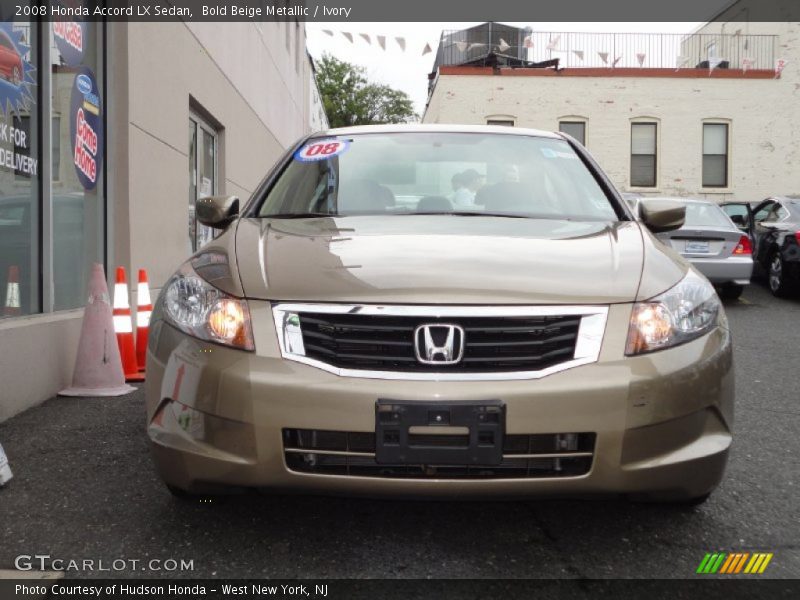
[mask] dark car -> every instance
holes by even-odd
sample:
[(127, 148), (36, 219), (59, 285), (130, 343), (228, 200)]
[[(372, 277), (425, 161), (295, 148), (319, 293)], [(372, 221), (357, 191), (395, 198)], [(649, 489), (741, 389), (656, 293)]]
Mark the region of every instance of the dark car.
[[(754, 205), (750, 203), (728, 203), (722, 207), (738, 226), (749, 233), (753, 241), (755, 265), (766, 273), (770, 290), (777, 296), (783, 296), (796, 291), (800, 285), (800, 196), (774, 196)], [(748, 212), (744, 213), (745, 207)]]

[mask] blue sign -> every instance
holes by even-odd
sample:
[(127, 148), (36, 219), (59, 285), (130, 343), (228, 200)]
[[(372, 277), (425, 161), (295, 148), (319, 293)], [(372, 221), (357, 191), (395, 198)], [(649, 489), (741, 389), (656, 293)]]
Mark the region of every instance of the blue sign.
[(70, 126), (70, 138), (73, 160), (78, 178), (85, 190), (94, 189), (101, 171), (104, 148), (104, 139), (102, 105), (100, 94), (94, 74), (86, 67), (82, 67), (75, 78), (71, 95)]
[(23, 30), (15, 30), (12, 22), (1, 22), (0, 27), (0, 114), (7, 115), (13, 113), (19, 116), (20, 111), (28, 112), (35, 103), (35, 98), (31, 89), (37, 85), (33, 75), (36, 69), (29, 61), (30, 55), (30, 46), (26, 45)]

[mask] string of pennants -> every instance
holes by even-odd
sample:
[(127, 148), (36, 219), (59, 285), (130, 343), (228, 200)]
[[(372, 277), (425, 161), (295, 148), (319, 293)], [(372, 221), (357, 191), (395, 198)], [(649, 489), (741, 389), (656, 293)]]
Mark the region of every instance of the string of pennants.
[[(376, 43), (383, 51), (387, 51), (387, 42), (391, 36), (357, 33), (358, 37), (371, 47), (373, 36)], [(455, 41), (450, 43), (462, 53), (477, 49), (488, 48), (490, 44), (477, 42)], [(597, 55), (603, 63), (611, 68), (615, 68), (624, 56), (614, 56), (610, 53), (605, 51), (597, 51)], [(545, 49), (552, 52), (568, 52), (558, 48), (561, 38), (561, 34), (549, 39)], [(501, 37), (498, 44), (494, 47), (501, 53), (505, 53), (510, 49), (519, 47), (508, 43)], [(779, 78), (787, 63), (786, 59), (778, 58), (774, 66), (775, 77)], [(746, 57), (741, 59), (741, 67), (743, 72), (754, 69), (755, 59)], [(402, 52), (406, 52), (408, 46), (406, 38), (402, 36), (393, 36), (394, 41)], [(684, 56), (676, 56), (676, 71), (689, 65), (691, 58)], [(708, 61), (709, 75), (726, 59), (720, 58), (710, 58)], [(647, 56), (645, 52), (637, 52), (635, 56), (639, 67), (643, 67)], [(530, 49), (535, 46), (531, 35), (524, 37), (522, 48)], [(572, 54), (583, 63), (587, 53), (583, 50), (571, 50)], [(353, 33), (345, 31), (338, 32), (351, 43), (355, 43), (355, 37)], [(425, 43), (421, 53), (422, 57), (434, 51), (431, 43)], [(328, 29), (321, 29), (323, 33), (331, 37), (335, 37), (335, 31)]]

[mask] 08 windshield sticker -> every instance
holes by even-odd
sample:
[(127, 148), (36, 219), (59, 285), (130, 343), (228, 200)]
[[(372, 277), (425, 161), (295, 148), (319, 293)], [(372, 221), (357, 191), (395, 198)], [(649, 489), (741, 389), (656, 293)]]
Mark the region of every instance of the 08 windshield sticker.
[(540, 149), (542, 153), (546, 158), (563, 158), (567, 159), (574, 160), (578, 158), (575, 153), (567, 152), (556, 151), (548, 147), (544, 147)]
[(297, 160), (303, 162), (311, 162), (329, 159), (342, 154), (349, 149), (349, 140), (326, 139), (324, 140), (316, 140), (307, 144), (295, 152), (294, 157)]

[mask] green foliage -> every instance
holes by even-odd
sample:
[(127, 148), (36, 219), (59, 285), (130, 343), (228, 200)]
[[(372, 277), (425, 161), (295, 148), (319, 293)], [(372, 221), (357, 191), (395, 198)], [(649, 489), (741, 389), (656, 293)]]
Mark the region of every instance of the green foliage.
[(339, 60), (327, 53), (317, 63), (317, 83), (325, 110), (331, 127), (395, 123), (406, 123), (418, 120), (418, 115), (414, 112), (412, 100), (405, 92), (393, 89), (389, 86), (368, 81), (363, 67)]

